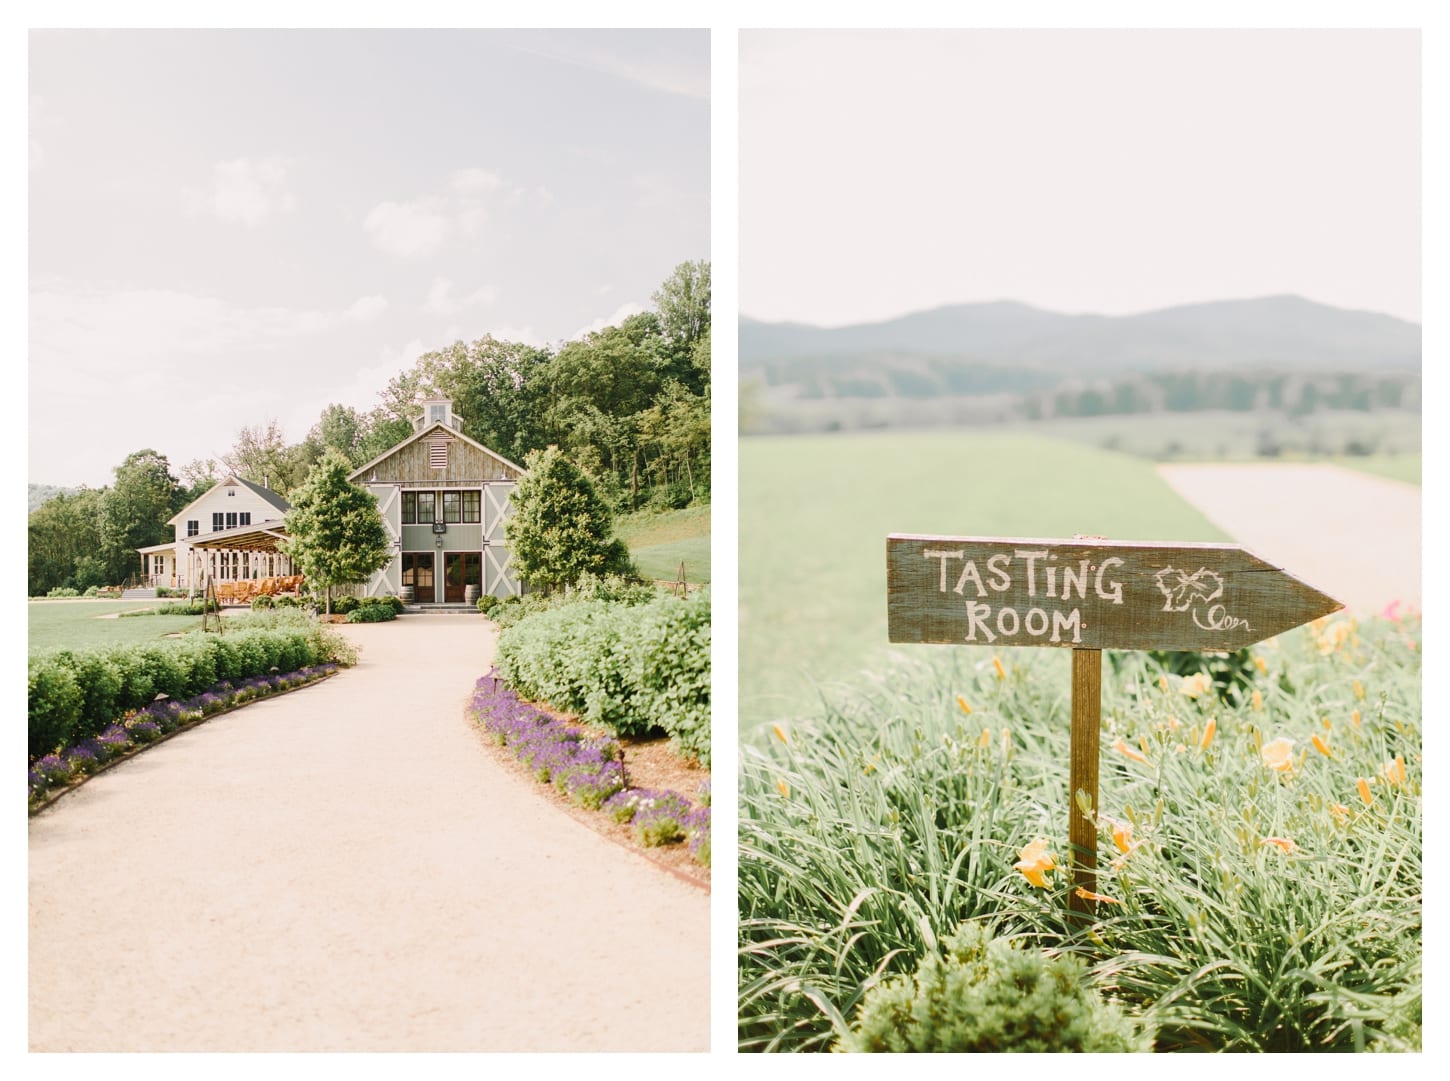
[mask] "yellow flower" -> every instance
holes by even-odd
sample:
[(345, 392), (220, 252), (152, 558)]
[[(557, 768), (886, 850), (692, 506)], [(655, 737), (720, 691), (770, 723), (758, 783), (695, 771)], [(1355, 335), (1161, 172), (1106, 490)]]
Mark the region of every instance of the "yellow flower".
[(1213, 682), (1207, 673), (1199, 672), (1184, 679), (1180, 687), (1181, 693), (1187, 697), (1195, 699), (1212, 689)]
[(1253, 690), (1251, 697), (1251, 707), (1253, 710), (1260, 711), (1263, 709), (1263, 699), (1261, 691), (1257, 688)]
[(990, 745), (992, 733), (990, 729), (984, 729), (979, 739), (979, 747), (986, 748)]
[(1331, 756), (1330, 748), (1324, 738), (1315, 733), (1311, 741), (1316, 750), (1326, 756)]
[(783, 779), (778, 779), (776, 786), (781, 795), (788, 798), (790, 794), (790, 785)]
[(1294, 841), (1288, 838), (1276, 837), (1262, 838), (1261, 844), (1270, 845), (1277, 847), (1286, 854), (1291, 854), (1296, 851), (1298, 847)]
[(1004, 680), (1006, 676), (1005, 670), (1000, 658), (994, 655), (993, 662), (998, 680)]
[(1169, 683), (1166, 675), (1164, 676), (1160, 676), (1159, 685), (1160, 689), (1166, 692), (1169, 690)]
[(957, 704), (963, 713), (969, 715), (972, 713), (972, 709), (963, 696), (958, 695), (956, 699)]
[(1132, 840), (1132, 824), (1113, 821), (1111, 827), (1112, 839), (1119, 852), (1125, 854), (1129, 853), (1133, 847)]
[(1267, 664), (1262, 656), (1255, 655), (1253, 659), (1256, 667), (1261, 674), (1267, 674)]
[(1216, 717), (1211, 717), (1208, 722), (1202, 735), (1199, 741), (1199, 748), (1205, 750), (1209, 747), (1213, 740), (1216, 732)]
[(1293, 767), (1293, 751), (1294, 741), (1284, 737), (1280, 737), (1263, 746), (1261, 753), (1265, 764), (1270, 768), (1281, 773), (1291, 771)]
[(1140, 762), (1148, 762), (1145, 755), (1127, 745), (1125, 741), (1120, 738), (1113, 744), (1113, 749), (1133, 760)]
[(789, 741), (785, 733), (777, 723), (773, 728), (774, 735), (784, 744), (788, 744)]
[(1364, 688), (1360, 680), (1355, 680), (1353, 683), (1353, 688), (1354, 698), (1362, 700), (1365, 696)]
[(1348, 620), (1336, 620), (1331, 622), (1320, 631), (1318, 646), (1319, 652), (1323, 655), (1327, 655), (1336, 651), (1347, 641), (1353, 629), (1353, 624)]
[(1357, 728), (1361, 725), (1361, 716), (1360, 711), (1356, 709), (1352, 713), (1350, 719), (1353, 726)]
[(1385, 763), (1380, 773), (1391, 785), (1402, 786), (1405, 782), (1406, 777), (1405, 764), (1402, 756), (1398, 755), (1392, 760)]
[(1121, 905), (1122, 901), (1111, 897), (1086, 890), (1084, 887), (1078, 887), (1074, 892), (1080, 898), (1095, 902), (1098, 902)]
[(1330, 804), (1329, 810), (1334, 814), (1336, 818), (1345, 818), (1349, 813), (1349, 808), (1342, 804), (1336, 802)]
[(1366, 778), (1358, 777), (1356, 787), (1362, 801), (1365, 805), (1370, 805), (1373, 801), (1373, 796), (1371, 793), (1368, 780)]
[(1032, 885), (1039, 888), (1047, 888), (1048, 884), (1044, 876), (1056, 867), (1055, 859), (1047, 850), (1048, 841), (1042, 837), (1037, 837), (1019, 852), (1019, 861), (1013, 865), (1015, 869), (1019, 870)]

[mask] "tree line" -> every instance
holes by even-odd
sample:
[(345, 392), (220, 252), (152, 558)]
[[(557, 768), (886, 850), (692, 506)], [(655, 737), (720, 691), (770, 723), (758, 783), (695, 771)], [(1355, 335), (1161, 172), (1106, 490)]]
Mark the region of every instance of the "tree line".
[(331, 449), (356, 469), (411, 435), (420, 401), (435, 396), (451, 399), (467, 436), (519, 464), (532, 452), (555, 446), (589, 476), (615, 512), (709, 502), (710, 466), (710, 264), (700, 261), (681, 263), (652, 296), (653, 308), (553, 349), (486, 337), (424, 354), (380, 391), (380, 404), (368, 411), (329, 403), (302, 441), (289, 444), (276, 420), (243, 428), (222, 460), (195, 460), (174, 471), (166, 456), (150, 448), (133, 453), (114, 469), (115, 482), (106, 488), (61, 492), (30, 513), (28, 587), (32, 597), (62, 586), (79, 589), (120, 583), (141, 570), (136, 549), (175, 539), (167, 520), (229, 473), (292, 498)]

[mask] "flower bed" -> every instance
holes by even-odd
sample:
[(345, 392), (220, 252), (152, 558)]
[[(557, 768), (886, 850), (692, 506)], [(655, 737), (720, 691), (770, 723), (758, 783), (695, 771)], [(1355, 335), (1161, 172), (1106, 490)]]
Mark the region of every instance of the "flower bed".
[(592, 738), (577, 727), (564, 723), (520, 699), (514, 689), (492, 672), (478, 680), (469, 708), (472, 718), (501, 746), (507, 747), (542, 783), (550, 783), (573, 803), (587, 809), (601, 809), (618, 822), (632, 825), (637, 841), (646, 847), (685, 842), (692, 856), (707, 867), (710, 862), (710, 817), (708, 781), (701, 789), (699, 806), (675, 792), (638, 789), (627, 786), (619, 742), (608, 738)]
[(29, 803), (32, 812), (48, 804), (53, 798), (115, 762), (205, 718), (268, 695), (298, 688), (336, 673), (340, 665), (329, 662), (282, 675), (258, 676), (233, 682), (223, 682), (197, 697), (181, 701), (170, 699), (157, 701), (143, 709), (131, 711), (93, 737), (31, 761), (28, 776)]

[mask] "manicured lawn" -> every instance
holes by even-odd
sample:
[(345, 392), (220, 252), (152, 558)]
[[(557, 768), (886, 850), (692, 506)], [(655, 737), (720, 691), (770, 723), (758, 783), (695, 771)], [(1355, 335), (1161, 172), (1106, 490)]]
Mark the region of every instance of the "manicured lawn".
[(693, 584), (710, 582), (710, 506), (703, 506), (657, 514), (637, 514), (620, 519), (616, 524), (616, 534), (628, 544), (632, 558), (642, 574), (648, 578), (672, 581), (676, 579), (680, 563), (684, 562), (687, 581)]
[(854, 682), (900, 650), (886, 642), (885, 539), (890, 532), (1005, 537), (1070, 537), (1079, 532), (1126, 540), (1222, 541), (1229, 539), (1164, 484), (1147, 460), (1077, 444), (1019, 435), (932, 432), (747, 438), (740, 441), (740, 731), (810, 709), (833, 684)]
[(128, 618), (111, 618), (124, 611), (133, 611), (173, 602), (153, 600), (56, 599), (28, 601), (28, 645), (31, 652), (59, 649), (87, 649), (157, 640), (166, 635), (181, 633), (200, 628), (202, 620), (197, 616), (151, 616)]

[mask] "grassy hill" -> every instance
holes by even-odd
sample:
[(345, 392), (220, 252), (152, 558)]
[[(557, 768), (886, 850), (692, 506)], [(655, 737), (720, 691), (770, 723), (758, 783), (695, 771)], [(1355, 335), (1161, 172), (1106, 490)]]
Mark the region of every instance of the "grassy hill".
[(710, 582), (710, 507), (706, 505), (662, 513), (641, 513), (623, 517), (615, 522), (615, 534), (625, 542), (636, 565), (645, 577), (667, 581), (674, 581), (683, 561), (687, 581), (693, 585)]
[(1229, 539), (1158, 479), (1149, 461), (1083, 445), (1017, 435), (936, 433), (745, 438), (740, 441), (740, 731), (808, 709), (824, 686), (860, 680), (902, 647), (888, 646), (886, 634), (885, 537), (892, 532), (1017, 537), (1070, 537), (1077, 532), (1124, 540), (1221, 541)]

